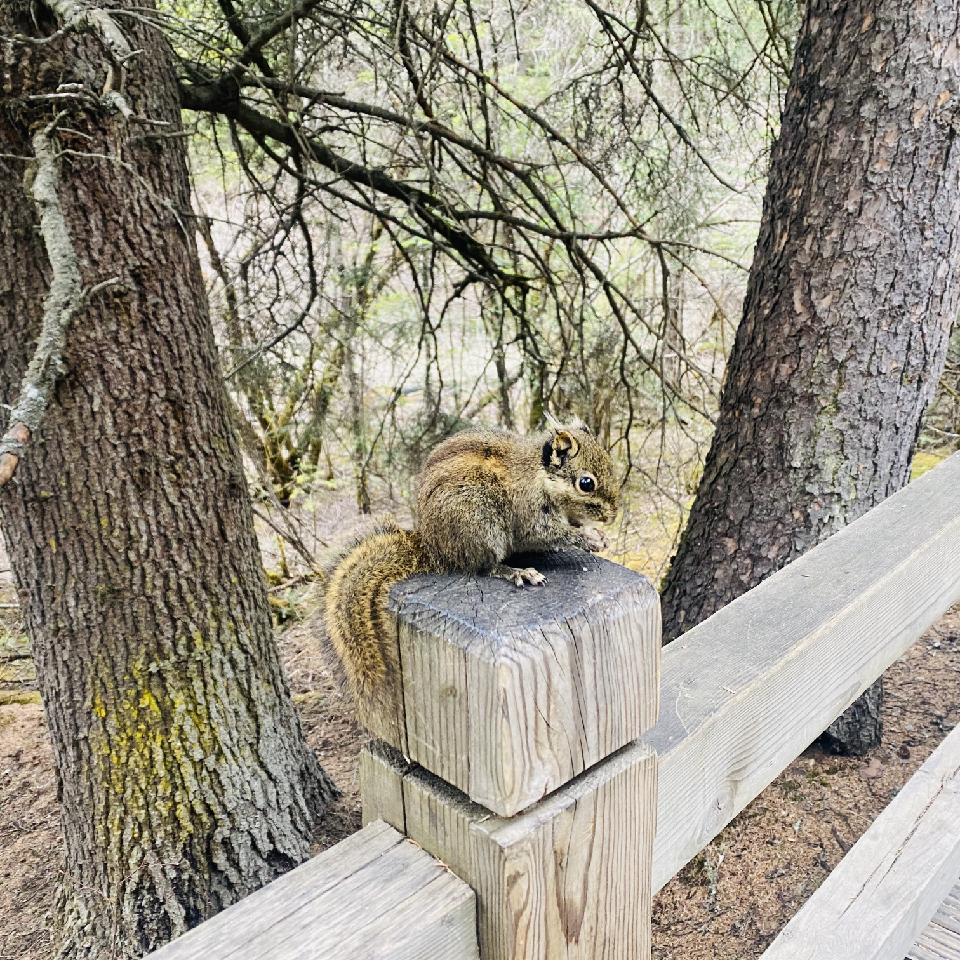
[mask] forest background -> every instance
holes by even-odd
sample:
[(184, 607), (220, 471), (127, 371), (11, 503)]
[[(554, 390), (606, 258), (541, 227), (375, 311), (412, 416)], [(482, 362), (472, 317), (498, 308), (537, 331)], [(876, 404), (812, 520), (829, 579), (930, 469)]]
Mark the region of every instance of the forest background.
[[(236, 124), (200, 114), (191, 146), (210, 285), (227, 378), (262, 489), (305, 505), (309, 490), (347, 481), (362, 512), (387, 498), (405, 501), (424, 453), (441, 438), (469, 423), (484, 422), (522, 431), (539, 428), (545, 409), (578, 414), (613, 449), (626, 478), (616, 555), (659, 580), (701, 472), (757, 230), (770, 148), (792, 59), (797, 13), (790, 4), (668, 4), (626, 22), (599, 7), (550, 4), (472, 6), (469, 2), (434, 10), (403, 39), (403, 10), (365, 10), (354, 19), (300, 22), (288, 61), (269, 68), (304, 85), (298, 105), (306, 128), (322, 130), (332, 151), (364, 170), (375, 168), (437, 196), (450, 225), (417, 216), (421, 211), (335, 169), (303, 176), (295, 168), (296, 142), (280, 157), (266, 140)], [(270, 82), (243, 91), (266, 112), (280, 108)], [(197, 62), (214, 55), (192, 33), (179, 36)], [(461, 236), (462, 223), (484, 247), (473, 249)]]
[[(745, 289), (771, 155), (805, 12), (787, 3), (565, 4), (249, 4), (97, 7), (2, 3), (5, 58), (1, 175), (10, 203), (0, 214), (4, 396), (30, 429), (2, 440), (0, 474), (14, 461), (0, 507), (57, 756), (68, 856), (61, 906), (64, 956), (94, 955), (105, 940), (135, 956), (305, 856), (313, 815), (333, 794), (304, 742), (279, 670), (244, 487), (249, 483), (268, 560), (274, 618), (296, 618), (316, 558), (354, 510), (403, 509), (420, 460), (433, 443), (469, 422), (535, 430), (547, 409), (580, 415), (614, 452), (626, 479), (614, 557), (660, 578), (702, 474)], [(885, 51), (909, 18), (822, 3), (808, 23), (806, 65), (830, 88), (833, 53), (900, 62)], [(960, 421), (957, 339), (920, 434), (921, 469), (956, 448)], [(932, 393), (944, 354), (935, 349), (883, 368), (918, 417)], [(841, 525), (903, 482), (918, 434), (907, 420), (887, 477), (834, 519)], [(950, 158), (951, 101), (937, 100), (933, 112), (893, 117)], [(783, 199), (803, 195), (787, 162), (768, 195), (770, 219)], [(268, 785), (256, 817), (236, 819), (236, 795)], [(897, 289), (896, 313), (875, 319), (911, 346)], [(923, 14), (950, 37), (949, 15), (928, 3)], [(790, 559), (755, 535), (770, 568)], [(897, 433), (899, 409), (879, 404), (880, 419)], [(869, 102), (872, 78), (847, 70)], [(928, 221), (911, 207), (904, 236)], [(186, 757), (176, 744), (204, 741), (203, 752)], [(234, 431), (242, 438), (246, 476), (239, 472)], [(795, 96), (793, 121), (814, 117)], [(199, 235), (204, 274), (195, 269), (194, 237)], [(162, 728), (146, 750), (137, 739)], [(192, 178), (179, 169), (187, 146)], [(905, 287), (924, 278), (907, 268)], [(171, 778), (150, 780), (166, 764)]]
[[(626, 478), (615, 556), (659, 581), (674, 550), (711, 440), (725, 364), (737, 327), (798, 25), (794, 3), (680, 3), (643, 7), (628, 19), (594, 4), (448, 5), (413, 19), (408, 7), (306, 12), (294, 21), (266, 75), (245, 80), (243, 95), (262, 115), (235, 120), (199, 113), (190, 140), (196, 207), (223, 366), (259, 496), (309, 508), (310, 491), (349, 488), (361, 512), (408, 499), (422, 456), (440, 439), (473, 422), (526, 431), (539, 428), (545, 409), (580, 415), (614, 452)], [(957, 337), (920, 439), (920, 471), (958, 447), (960, 342)], [(214, 37), (223, 12), (215, 10), (206, 35), (203, 16), (169, 12), (165, 24), (187, 60), (221, 71), (243, 54)], [(294, 110), (303, 133), (281, 153), (257, 125), (263, 115)], [(298, 168), (315, 130), (330, 149), (308, 173)], [(437, 199), (438, 221), (402, 192), (412, 183)]]

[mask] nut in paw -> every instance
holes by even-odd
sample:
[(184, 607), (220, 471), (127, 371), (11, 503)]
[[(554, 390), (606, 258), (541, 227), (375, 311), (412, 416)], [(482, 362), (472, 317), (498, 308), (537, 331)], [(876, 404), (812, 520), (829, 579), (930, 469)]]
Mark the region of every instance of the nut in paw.
[(601, 530), (590, 527), (585, 527), (582, 532), (585, 547), (589, 552), (598, 553), (604, 550), (609, 546), (609, 542), (606, 536)]

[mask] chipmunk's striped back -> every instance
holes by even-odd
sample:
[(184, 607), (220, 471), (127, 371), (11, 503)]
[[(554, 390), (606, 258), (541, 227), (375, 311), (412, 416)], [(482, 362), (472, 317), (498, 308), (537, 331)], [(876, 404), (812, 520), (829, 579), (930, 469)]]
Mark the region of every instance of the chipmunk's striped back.
[(578, 419), (565, 426), (551, 418), (548, 431), (523, 437), (497, 430), (467, 430), (444, 441), (431, 452), (418, 478), (416, 531), (405, 531), (392, 522), (381, 523), (370, 537), (343, 546), (327, 568), (324, 614), (327, 636), (365, 716), (396, 714), (392, 698), (398, 694), (399, 660), (395, 630), (387, 611), (390, 588), (397, 582), (419, 572), (475, 574), (504, 578), (518, 586), (543, 583), (546, 577), (534, 567), (515, 568), (504, 561), (514, 553), (543, 552), (563, 545), (598, 552), (608, 543), (597, 525), (611, 521), (616, 515), (619, 486), (610, 456)]

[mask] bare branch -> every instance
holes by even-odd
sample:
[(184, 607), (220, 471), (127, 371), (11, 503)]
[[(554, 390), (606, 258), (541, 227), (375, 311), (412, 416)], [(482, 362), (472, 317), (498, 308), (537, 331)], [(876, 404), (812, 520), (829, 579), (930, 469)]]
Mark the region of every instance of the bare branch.
[(48, 125), (33, 135), (32, 142), (35, 157), (33, 178), (30, 192), (39, 212), (40, 228), (54, 276), (45, 302), (41, 333), (36, 350), (24, 377), (19, 399), (12, 409), (8, 430), (0, 442), (0, 486), (11, 480), (26, 445), (38, 429), (46, 411), (52, 389), (61, 372), (69, 322), (85, 307), (91, 295), (119, 281), (112, 279), (86, 290), (82, 286), (76, 253), (69, 233), (57, 190), (59, 179), (59, 159), (55, 134), (56, 126), (65, 114), (61, 113)]

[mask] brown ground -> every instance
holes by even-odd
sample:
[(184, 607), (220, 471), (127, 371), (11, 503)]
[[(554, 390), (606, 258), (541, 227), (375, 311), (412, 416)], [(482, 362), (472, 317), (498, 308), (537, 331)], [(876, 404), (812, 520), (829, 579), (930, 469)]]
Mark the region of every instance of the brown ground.
[[(744, 960), (760, 955), (772, 939), (960, 718), (960, 606), (956, 607), (886, 672), (885, 745), (865, 759), (838, 759), (811, 748), (800, 757), (656, 897), (654, 908), (654, 958)], [(25, 650), (15, 612), (0, 609), (0, 934), (0, 960), (47, 960), (50, 952), (46, 924), (62, 862), (51, 752), (29, 660), (19, 658)], [(303, 625), (282, 631), (279, 641), (310, 743), (345, 794), (316, 831), (317, 852), (360, 828), (357, 757), (364, 738), (346, 702), (327, 673)], [(14, 602), (3, 553), (0, 547), (0, 603)]]

